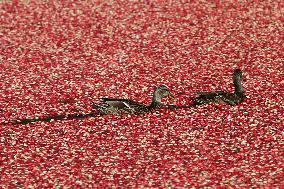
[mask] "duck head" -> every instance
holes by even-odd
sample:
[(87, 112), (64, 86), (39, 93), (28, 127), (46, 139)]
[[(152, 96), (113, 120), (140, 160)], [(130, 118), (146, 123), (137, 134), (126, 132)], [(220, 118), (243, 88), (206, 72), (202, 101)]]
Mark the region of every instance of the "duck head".
[(153, 94), (152, 103), (151, 105), (154, 106), (160, 105), (162, 100), (162, 98), (169, 97), (173, 99), (174, 97), (171, 93), (169, 89), (166, 85), (162, 85), (158, 87), (157, 87), (154, 92)]
[(233, 77), (237, 77), (235, 78), (239, 77), (241, 80), (242, 76), (242, 71), (239, 69), (235, 69), (233, 75)]

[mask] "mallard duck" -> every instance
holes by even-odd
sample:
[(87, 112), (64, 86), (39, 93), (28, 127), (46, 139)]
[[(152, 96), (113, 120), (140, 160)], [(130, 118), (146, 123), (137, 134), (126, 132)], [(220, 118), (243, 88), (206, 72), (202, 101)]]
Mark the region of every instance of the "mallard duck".
[(235, 69), (233, 75), (233, 81), (235, 89), (234, 93), (224, 92), (224, 91), (204, 92), (198, 92), (198, 96), (194, 98), (192, 98), (194, 105), (198, 105), (207, 104), (211, 102), (220, 103), (225, 103), (231, 105), (236, 105), (240, 103), (244, 100), (245, 96), (245, 93), (241, 83), (242, 77), (242, 71), (239, 69)]
[(105, 98), (101, 98), (101, 102), (103, 103), (97, 104), (92, 103), (94, 108), (98, 110), (99, 110), (100, 113), (105, 114), (119, 114), (123, 113), (138, 114), (149, 112), (157, 108), (164, 106), (161, 101), (162, 101), (162, 98), (167, 97), (169, 97), (174, 98), (169, 89), (166, 85), (162, 85), (158, 87), (157, 87), (154, 92), (153, 94), (152, 101), (150, 105), (146, 105), (127, 99), (123, 99)]

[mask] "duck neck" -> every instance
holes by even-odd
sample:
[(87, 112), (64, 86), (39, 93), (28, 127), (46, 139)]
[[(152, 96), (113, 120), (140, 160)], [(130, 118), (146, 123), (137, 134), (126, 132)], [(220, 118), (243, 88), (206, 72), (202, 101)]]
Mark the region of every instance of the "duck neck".
[(235, 92), (236, 94), (240, 94), (244, 93), (244, 90), (241, 83), (241, 77), (239, 76), (234, 76), (233, 79), (234, 86), (235, 88)]
[(153, 94), (152, 101), (150, 106), (152, 107), (156, 107), (161, 104), (162, 96), (161, 98), (161, 94), (160, 96), (159, 94), (156, 90)]

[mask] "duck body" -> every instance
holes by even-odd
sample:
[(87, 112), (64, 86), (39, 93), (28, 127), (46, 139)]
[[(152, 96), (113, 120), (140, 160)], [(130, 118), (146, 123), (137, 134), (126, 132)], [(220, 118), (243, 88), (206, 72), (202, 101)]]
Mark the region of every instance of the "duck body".
[(244, 100), (245, 96), (242, 94), (238, 95), (238, 94), (221, 91), (215, 91), (213, 92), (204, 92), (198, 93), (198, 97), (194, 98), (192, 98), (194, 105), (198, 105), (207, 104), (212, 102), (217, 103), (223, 103), (231, 105), (236, 105), (240, 103)]
[(142, 104), (128, 99), (105, 98), (101, 98), (101, 103), (99, 104), (93, 104), (93, 107), (97, 109), (102, 114), (140, 114), (148, 112), (152, 112), (152, 110), (162, 107), (163, 105), (161, 102), (162, 98), (169, 96), (172, 96), (167, 86), (163, 85), (162, 85), (158, 87), (157, 88), (154, 92), (151, 104), (149, 105)]
[(223, 91), (203, 92), (198, 92), (198, 96), (192, 99), (194, 105), (198, 105), (207, 104), (212, 102), (217, 103), (223, 103), (231, 105), (236, 105), (242, 102), (245, 98), (245, 93), (241, 83), (242, 76), (242, 72), (240, 69), (236, 69), (233, 74), (233, 81), (235, 89), (234, 93), (227, 92)]
[(101, 104), (93, 104), (93, 106), (97, 109), (103, 114), (139, 114), (151, 111), (151, 107), (128, 99), (119, 99), (105, 98), (101, 98)]

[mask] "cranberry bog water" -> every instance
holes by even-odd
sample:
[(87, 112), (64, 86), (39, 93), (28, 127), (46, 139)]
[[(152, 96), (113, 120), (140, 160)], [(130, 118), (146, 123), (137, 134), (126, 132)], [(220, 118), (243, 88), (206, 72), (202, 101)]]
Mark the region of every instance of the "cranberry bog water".
[[(283, 174), (284, 162), (283, 99), (283, 60), (284, 1), (241, 1), (237, 2), (225, 1), (221, 2), (192, 1), (187, 3), (178, 1), (34, 1), (30, 0), (12, 1), (0, 1), (0, 183), (3, 188), (162, 188), (178, 188), (201, 187), (226, 188), (230, 187), (247, 188), (284, 188)], [(152, 93), (156, 86), (166, 84), (177, 99), (164, 102), (186, 106), (191, 103), (190, 97), (194, 97), (198, 91), (234, 91), (231, 77), (233, 70), (238, 68), (243, 71), (243, 85), (246, 96), (245, 101), (235, 106), (212, 103), (188, 109), (163, 109), (139, 115), (113, 115), (95, 116), (91, 102), (98, 102), (101, 97), (127, 98), (146, 104), (150, 103)]]

